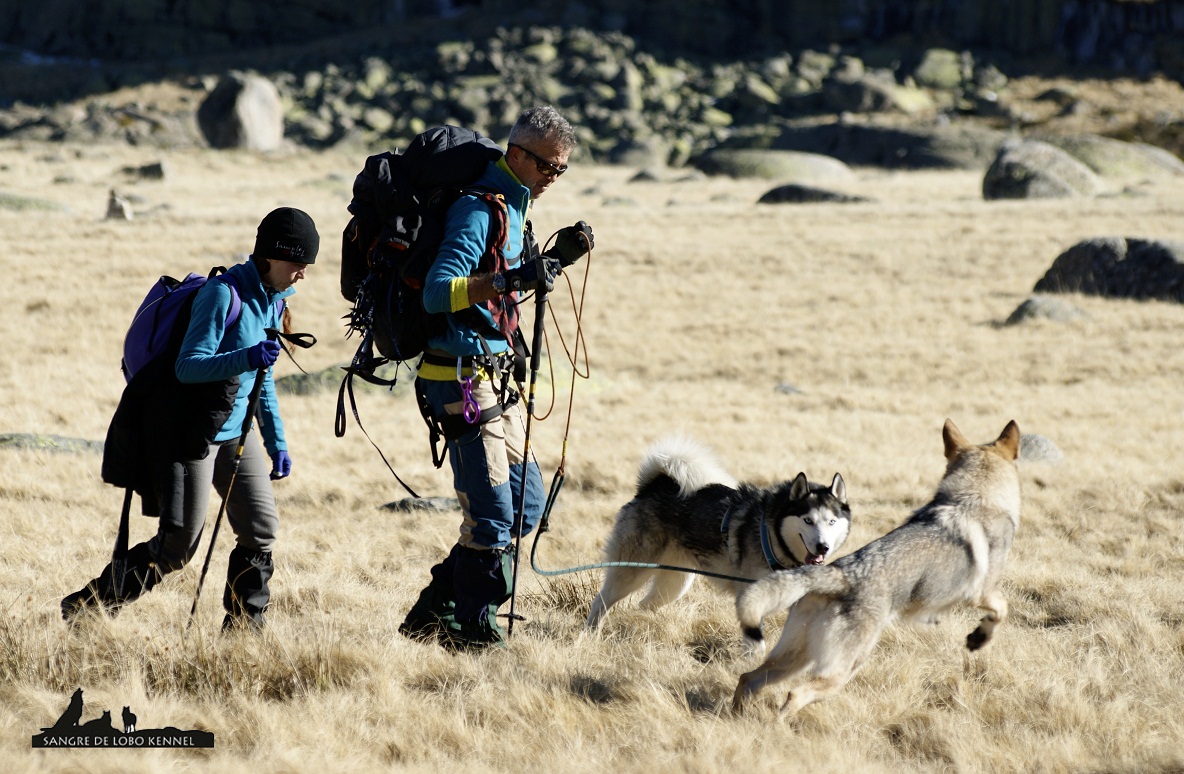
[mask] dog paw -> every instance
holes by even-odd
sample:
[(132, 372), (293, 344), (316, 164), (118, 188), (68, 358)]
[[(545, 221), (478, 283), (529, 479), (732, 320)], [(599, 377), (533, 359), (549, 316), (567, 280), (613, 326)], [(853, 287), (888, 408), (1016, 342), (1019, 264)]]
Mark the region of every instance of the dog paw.
[(967, 649), (971, 651), (977, 650), (984, 646), (989, 639), (988, 635), (981, 627), (971, 632), (967, 637), (966, 642)]

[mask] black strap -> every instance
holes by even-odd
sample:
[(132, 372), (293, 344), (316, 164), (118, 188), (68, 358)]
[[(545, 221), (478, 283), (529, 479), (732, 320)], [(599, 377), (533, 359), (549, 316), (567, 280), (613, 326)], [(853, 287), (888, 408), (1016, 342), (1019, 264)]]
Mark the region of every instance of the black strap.
[(344, 403), (347, 394), (354, 419), (366, 438), (375, 449), (398, 483), (415, 499), (421, 498), (396, 472), (381, 450), (368, 434), (361, 421), (357, 408), (352, 382), (354, 376), (358, 376), (371, 383), (393, 387), (398, 379), (384, 380), (373, 375), (374, 368), (389, 362), (384, 358), (374, 358), (370, 350), (370, 335), (366, 334), (350, 366), (343, 368), (346, 372), (339, 389), (335, 422), (335, 437), (343, 437), (347, 424)]
[(125, 490), (120, 522), (112, 557), (111, 566), (113, 589), (116, 599), (122, 598), (124, 577), (126, 573), (127, 562), (129, 551), (129, 533), (130, 529), (129, 518), (133, 495), (133, 487), (128, 486)]
[(269, 337), (279, 341), (281, 348), (297, 368), (307, 376), (306, 372), (295, 359), (291, 351), (284, 342), (296, 347), (304, 349), (310, 348), (317, 343), (316, 337), (310, 333), (299, 333), (289, 334), (273, 328), (268, 328), (264, 330)]
[(506, 407), (501, 404), (496, 404), (480, 411), (476, 421), (471, 423), (459, 414), (448, 414), (437, 418), (444, 438), (448, 440), (457, 439), (476, 427), (486, 424), (503, 415)]

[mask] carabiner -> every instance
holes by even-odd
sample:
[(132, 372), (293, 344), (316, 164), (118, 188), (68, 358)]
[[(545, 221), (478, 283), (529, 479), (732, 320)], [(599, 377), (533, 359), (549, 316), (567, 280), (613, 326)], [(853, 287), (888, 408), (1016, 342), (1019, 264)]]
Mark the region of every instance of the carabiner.
[(462, 390), (462, 414), (466, 422), (471, 425), (477, 424), (480, 418), (481, 409), (478, 402), (473, 396), (473, 376), (466, 377), (462, 375), (462, 368), (461, 359), (457, 360), (457, 378)]

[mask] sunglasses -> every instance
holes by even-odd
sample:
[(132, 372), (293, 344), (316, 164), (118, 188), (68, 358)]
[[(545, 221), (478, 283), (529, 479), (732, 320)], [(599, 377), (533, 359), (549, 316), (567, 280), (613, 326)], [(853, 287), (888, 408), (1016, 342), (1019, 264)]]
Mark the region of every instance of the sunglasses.
[(568, 170), (568, 165), (556, 165), (542, 158), (528, 149), (520, 145), (512, 144), (508, 147), (517, 147), (533, 159), (540, 174), (550, 177), (558, 177)]

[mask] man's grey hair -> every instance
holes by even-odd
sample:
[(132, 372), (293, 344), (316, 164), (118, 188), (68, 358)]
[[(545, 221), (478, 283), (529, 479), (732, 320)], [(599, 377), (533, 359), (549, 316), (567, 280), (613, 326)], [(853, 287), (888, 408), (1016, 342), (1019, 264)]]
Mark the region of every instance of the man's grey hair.
[(521, 113), (510, 132), (508, 143), (522, 146), (530, 146), (540, 142), (553, 142), (563, 150), (571, 152), (577, 145), (577, 140), (573, 126), (552, 106), (539, 106), (527, 109)]

